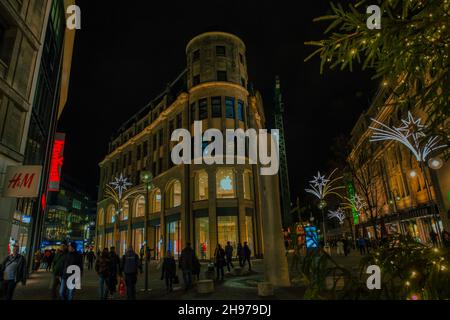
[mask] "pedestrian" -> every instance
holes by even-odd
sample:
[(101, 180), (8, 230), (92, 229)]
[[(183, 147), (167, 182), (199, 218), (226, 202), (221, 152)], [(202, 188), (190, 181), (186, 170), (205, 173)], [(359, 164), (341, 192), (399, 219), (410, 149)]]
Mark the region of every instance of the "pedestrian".
[(140, 249), (140, 251), (139, 253), (141, 264), (143, 261), (145, 253), (145, 248), (143, 244)]
[(214, 256), (217, 275), (216, 279), (219, 280), (223, 281), (224, 279), (224, 267), (226, 263), (226, 257), (225, 251), (221, 246), (220, 244), (217, 244), (217, 248), (216, 248)]
[(435, 230), (431, 230), (430, 232), (430, 236), (432, 243), (433, 246), (437, 246), (438, 245), (437, 236), (438, 236), (436, 232), (433, 231)]
[(73, 274), (68, 272), (68, 268), (72, 266), (78, 266), (82, 274), (83, 270), (83, 263), (82, 256), (77, 250), (76, 242), (71, 242), (68, 247), (68, 252), (65, 257), (63, 264), (60, 291), (60, 295), (62, 300), (69, 300), (69, 301), (73, 300), (74, 292), (75, 289), (69, 289), (67, 285), (67, 279)]
[(239, 263), (239, 265), (242, 269), (243, 265), (243, 249), (241, 243), (239, 242), (237, 246), (237, 256)]
[(231, 272), (230, 267), (234, 269), (233, 262), (232, 264), (233, 250), (233, 246), (232, 246), (230, 241), (228, 241), (226, 246), (225, 246), (226, 264), (228, 272)]
[(20, 247), (17, 243), (16, 245), (14, 245), (12, 254), (6, 257), (2, 264), (0, 266), (0, 279), (2, 284), (2, 288), (4, 296), (4, 299), (9, 301), (13, 299), (14, 292), (17, 284), (22, 282), (22, 286), (26, 284), (27, 274), (26, 261), (25, 257), (19, 254)]
[(39, 250), (35, 252), (34, 257), (34, 262), (33, 271), (38, 271), (40, 269), (41, 259), (41, 253)]
[(366, 250), (365, 248), (366, 244), (365, 243), (365, 239), (363, 237), (359, 237), (358, 242), (358, 247), (361, 255), (362, 255), (366, 254)]
[(345, 238), (343, 238), (342, 241), (343, 242), (344, 256), (347, 256), (349, 253), (350, 249), (348, 240)]
[(120, 259), (115, 250), (114, 246), (110, 248), (109, 256), (110, 260), (110, 270), (108, 282), (109, 293), (113, 299), (117, 290), (118, 278), (119, 275), (121, 275), (120, 266)]
[(124, 274), (127, 293), (127, 300), (136, 300), (136, 287), (138, 271), (139, 270), (141, 275), (143, 272), (142, 264), (140, 260), (140, 257), (136, 254), (131, 246), (129, 246), (125, 254), (122, 258), (122, 266), (121, 270), (122, 270)]
[(244, 242), (244, 245), (242, 250), (243, 252), (243, 259), (242, 266), (244, 266), (247, 261), (249, 266), (248, 272), (252, 270), (250, 258), (251, 258), (251, 251), (249, 247), (247, 242)]
[(104, 248), (101, 254), (96, 261), (95, 266), (95, 270), (99, 278), (99, 294), (101, 300), (105, 300), (108, 298), (109, 286), (108, 288), (109, 283), (111, 264), (109, 252), (107, 248)]
[(194, 253), (193, 269), (192, 272), (193, 278), (194, 276), (197, 282), (201, 279), (200, 278), (201, 266), (200, 261)]
[(443, 231), (443, 244), (444, 248), (450, 248), (450, 236), (448, 231)]
[(166, 289), (168, 293), (172, 291), (173, 291), (173, 281), (176, 275), (176, 263), (170, 251), (167, 251), (166, 257), (164, 258), (162, 266), (162, 271), (161, 280), (165, 279)]
[(89, 252), (86, 255), (86, 256), (88, 263), (88, 270), (92, 270), (93, 269), (94, 261), (95, 259), (96, 261), (96, 257), (94, 252), (92, 248), (91, 248)]
[(57, 300), (58, 298), (58, 287), (60, 286), (63, 269), (63, 266), (68, 250), (67, 246), (64, 242), (58, 250), (57, 253), (56, 253), (52, 263), (52, 271), (51, 288), (51, 292), (52, 300)]
[(187, 242), (186, 246), (182, 251), (180, 255), (179, 262), (179, 267), (182, 271), (183, 275), (183, 280), (185, 285), (185, 289), (186, 291), (190, 289), (192, 285), (192, 273), (194, 265), (195, 253), (191, 246), (190, 242)]
[(344, 254), (344, 243), (342, 239), (339, 239), (336, 244), (337, 251), (337, 255), (339, 256), (343, 256)]

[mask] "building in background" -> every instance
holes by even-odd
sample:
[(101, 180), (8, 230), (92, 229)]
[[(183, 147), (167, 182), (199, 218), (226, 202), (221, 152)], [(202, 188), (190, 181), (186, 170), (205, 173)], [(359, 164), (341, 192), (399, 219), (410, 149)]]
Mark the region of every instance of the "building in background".
[(72, 180), (65, 176), (61, 184), (59, 192), (50, 192), (45, 211), (46, 211), (43, 236), (42, 235), (41, 249), (49, 249), (58, 247), (63, 242), (73, 241), (77, 243), (79, 250), (88, 246), (94, 246), (96, 214), (96, 203), (90, 199), (86, 192)]
[[(0, 255), (4, 256), (12, 243), (19, 243), (23, 251), (27, 253), (29, 262), (34, 250), (38, 249), (42, 231), (46, 199), (50, 160), (57, 119), (66, 103), (68, 82), (70, 75), (71, 59), (75, 32), (65, 28), (65, 8), (75, 1), (54, 0), (54, 1), (39, 0), (7, 1), (0, 2), (0, 50), (2, 54), (0, 60), (0, 98), (1, 108), (0, 115), (2, 136), (0, 146), (0, 166), (3, 178), (7, 165), (35, 165), (42, 166), (42, 171), (38, 195), (36, 198), (0, 199)], [(0, 189), (5, 187), (5, 181), (0, 181)]]
[[(450, 161), (444, 161), (448, 156), (449, 148), (439, 149), (430, 156), (439, 161), (439, 166), (425, 162), (425, 175), (429, 185), (429, 191), (422, 174), (421, 167), (415, 157), (405, 146), (398, 142), (389, 141), (381, 142), (368, 142), (374, 131), (368, 127), (373, 125), (372, 118), (390, 126), (403, 127), (402, 119), (407, 119), (407, 113), (393, 107), (389, 102), (390, 97), (387, 91), (380, 89), (368, 111), (361, 115), (352, 131), (351, 145), (352, 149), (348, 159), (357, 168), (364, 168), (366, 182), (372, 184), (368, 189), (371, 194), (373, 206), (376, 213), (370, 216), (367, 210), (362, 210), (361, 214), (355, 221), (357, 233), (373, 238), (395, 233), (409, 234), (419, 239), (424, 243), (431, 242), (430, 235), (432, 231), (437, 234), (443, 229), (449, 230), (450, 188)], [(416, 108), (411, 110), (415, 118), (421, 118), (422, 124), (426, 124), (428, 116), (422, 109)], [(358, 184), (355, 180), (355, 192), (363, 197), (361, 187), (358, 191)]]
[[(188, 129), (193, 134), (194, 121), (202, 121), (203, 129), (216, 128), (224, 133), (226, 129), (264, 128), (265, 118), (260, 94), (248, 90), (246, 48), (241, 39), (231, 34), (220, 32), (209, 32), (200, 35), (191, 40), (187, 46), (187, 70), (161, 95), (149, 104), (123, 126), (110, 143), (109, 153), (100, 164), (100, 186), (97, 210), (97, 249), (116, 245), (122, 254), (129, 243), (136, 251), (140, 250), (146, 241), (156, 257), (160, 257), (164, 250), (171, 250), (177, 258), (187, 242), (191, 242), (198, 256), (205, 259), (211, 258), (217, 245), (225, 246), (228, 240), (236, 248), (238, 243), (248, 242), (254, 255), (261, 256), (264, 252), (263, 248), (262, 221), (263, 201), (274, 203), (273, 208), (279, 208), (279, 192), (264, 193), (258, 165), (175, 165), (171, 162), (170, 151), (178, 143), (170, 142), (172, 132), (178, 128)], [(105, 193), (105, 186), (122, 174), (133, 184), (132, 189), (142, 188), (141, 175), (143, 171), (150, 171), (154, 177), (147, 201), (145, 190), (120, 203), (120, 209)], [(203, 152), (208, 153), (207, 143), (203, 142)], [(278, 188), (277, 184), (269, 186), (274, 190)], [(146, 217), (146, 202), (150, 216)], [(272, 213), (281, 216), (280, 212)], [(148, 231), (145, 240), (146, 227)]]

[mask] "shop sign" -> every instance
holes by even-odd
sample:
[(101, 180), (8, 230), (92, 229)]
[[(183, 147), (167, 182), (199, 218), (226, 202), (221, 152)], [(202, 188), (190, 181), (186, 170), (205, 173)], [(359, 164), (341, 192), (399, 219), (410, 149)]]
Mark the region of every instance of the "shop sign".
[(38, 194), (41, 177), (42, 170), (42, 166), (9, 166), (6, 171), (4, 188), (3, 195), (4, 197), (13, 198), (36, 198)]

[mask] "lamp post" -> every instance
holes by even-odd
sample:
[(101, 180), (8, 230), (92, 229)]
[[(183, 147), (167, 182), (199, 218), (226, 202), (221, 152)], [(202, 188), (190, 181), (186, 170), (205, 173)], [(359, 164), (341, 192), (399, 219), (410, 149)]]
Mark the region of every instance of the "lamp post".
[(142, 181), (145, 185), (146, 189), (145, 206), (145, 210), (144, 233), (144, 240), (145, 248), (144, 246), (145, 254), (145, 286), (144, 291), (150, 291), (152, 290), (148, 288), (148, 278), (149, 272), (148, 268), (150, 256), (148, 253), (148, 228), (149, 206), (149, 191), (151, 188), (151, 184), (153, 177), (151, 172), (147, 171), (142, 171), (140, 175), (141, 182)]

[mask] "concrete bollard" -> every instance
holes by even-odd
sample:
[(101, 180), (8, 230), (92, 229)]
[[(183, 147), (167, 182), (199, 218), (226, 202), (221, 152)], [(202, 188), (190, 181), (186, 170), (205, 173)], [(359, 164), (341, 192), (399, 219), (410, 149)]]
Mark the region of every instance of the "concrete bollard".
[(213, 293), (214, 291), (214, 284), (213, 280), (199, 280), (197, 284), (197, 292), (201, 294)]
[(258, 285), (258, 296), (263, 297), (269, 297), (274, 295), (274, 289), (272, 284), (268, 282), (259, 282)]

